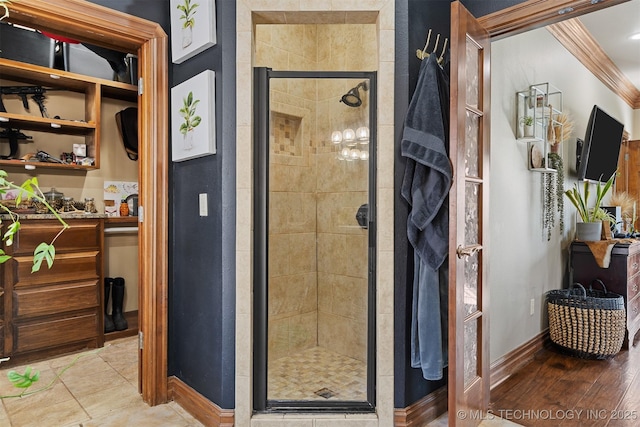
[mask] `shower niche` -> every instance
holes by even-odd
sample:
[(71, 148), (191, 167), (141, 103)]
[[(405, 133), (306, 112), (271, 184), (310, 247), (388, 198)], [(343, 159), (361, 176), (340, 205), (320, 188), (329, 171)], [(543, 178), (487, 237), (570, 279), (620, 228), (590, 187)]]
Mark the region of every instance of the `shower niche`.
[[(275, 71), (265, 68), (255, 68), (254, 153), (254, 406), (256, 411), (299, 411), (320, 410), (369, 412), (374, 410), (375, 348), (375, 190), (375, 73), (355, 72), (313, 72)], [(356, 129), (367, 128), (366, 140), (345, 141), (345, 129)], [(344, 148), (357, 151), (358, 155), (344, 155)], [(342, 132), (340, 144), (335, 141), (337, 131)], [(368, 207), (365, 213), (361, 208), (365, 203)]]

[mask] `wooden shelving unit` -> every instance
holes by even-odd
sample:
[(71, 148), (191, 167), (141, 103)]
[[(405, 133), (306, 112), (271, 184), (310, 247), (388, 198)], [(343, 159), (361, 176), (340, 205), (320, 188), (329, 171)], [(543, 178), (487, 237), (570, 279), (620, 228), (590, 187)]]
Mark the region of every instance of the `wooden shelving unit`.
[[(57, 163), (27, 161), (16, 159), (0, 159), (0, 166), (21, 166), (29, 164), (41, 168), (88, 170), (100, 168), (100, 116), (102, 99), (107, 98), (137, 102), (138, 93), (137, 86), (73, 73), (0, 58), (0, 81), (4, 85), (34, 85), (43, 87), (47, 97), (63, 97), (67, 93), (81, 93), (84, 97), (84, 118), (50, 118), (16, 112), (0, 112), (0, 127), (56, 134), (82, 136), (87, 149), (87, 156), (94, 159), (94, 165), (61, 164)], [(49, 153), (55, 155), (63, 151), (70, 151), (68, 147), (61, 147), (60, 152)]]

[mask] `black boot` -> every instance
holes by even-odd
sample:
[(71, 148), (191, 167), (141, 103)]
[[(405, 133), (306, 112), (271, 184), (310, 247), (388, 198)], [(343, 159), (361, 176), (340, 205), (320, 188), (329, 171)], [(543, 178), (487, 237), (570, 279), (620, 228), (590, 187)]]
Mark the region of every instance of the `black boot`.
[(108, 314), (108, 305), (109, 297), (111, 290), (113, 282), (113, 278), (106, 277), (104, 280), (104, 333), (114, 332), (115, 328), (114, 322)]
[(124, 278), (120, 277), (113, 278), (112, 295), (112, 311), (113, 321), (115, 325), (115, 330), (118, 331), (126, 330), (128, 326), (127, 322), (123, 315), (123, 304), (124, 298), (125, 282)]

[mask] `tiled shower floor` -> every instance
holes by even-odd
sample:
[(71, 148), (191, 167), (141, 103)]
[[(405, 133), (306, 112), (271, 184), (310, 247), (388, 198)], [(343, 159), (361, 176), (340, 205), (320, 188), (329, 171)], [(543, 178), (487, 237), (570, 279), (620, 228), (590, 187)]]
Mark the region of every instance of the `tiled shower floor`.
[(283, 357), (270, 363), (268, 378), (268, 400), (335, 400), (366, 401), (366, 364), (361, 361), (336, 353), (322, 347), (314, 347), (289, 356)]

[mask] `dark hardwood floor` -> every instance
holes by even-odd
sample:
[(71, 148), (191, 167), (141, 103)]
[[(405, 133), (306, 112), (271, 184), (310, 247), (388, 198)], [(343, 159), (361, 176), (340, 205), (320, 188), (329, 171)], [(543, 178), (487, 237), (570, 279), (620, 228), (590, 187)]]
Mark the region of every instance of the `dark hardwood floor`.
[(490, 410), (495, 415), (525, 426), (640, 426), (640, 333), (631, 349), (625, 347), (615, 357), (605, 360), (585, 360), (562, 354), (554, 348), (546, 348), (538, 353), (535, 359), (505, 381), (491, 390)]

